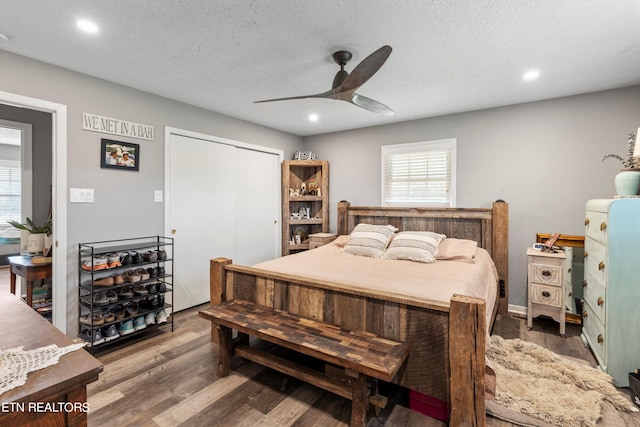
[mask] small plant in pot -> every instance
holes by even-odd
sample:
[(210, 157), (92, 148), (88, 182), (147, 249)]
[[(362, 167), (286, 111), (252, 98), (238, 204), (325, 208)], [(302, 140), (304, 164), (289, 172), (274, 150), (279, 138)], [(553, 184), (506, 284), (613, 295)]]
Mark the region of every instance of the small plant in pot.
[(619, 160), (622, 164), (623, 168), (616, 176), (615, 181), (616, 191), (618, 196), (637, 196), (640, 189), (640, 159), (634, 157), (635, 144), (636, 140), (636, 135), (632, 133), (628, 135), (628, 150), (626, 159), (617, 154), (608, 154), (603, 157), (602, 161), (611, 158)]
[(45, 249), (45, 236), (51, 236), (52, 232), (52, 218), (50, 215), (42, 225), (36, 225), (30, 218), (26, 218), (26, 222), (22, 223), (15, 221), (8, 221), (12, 226), (28, 233), (26, 240), (26, 250), (31, 253), (43, 253)]

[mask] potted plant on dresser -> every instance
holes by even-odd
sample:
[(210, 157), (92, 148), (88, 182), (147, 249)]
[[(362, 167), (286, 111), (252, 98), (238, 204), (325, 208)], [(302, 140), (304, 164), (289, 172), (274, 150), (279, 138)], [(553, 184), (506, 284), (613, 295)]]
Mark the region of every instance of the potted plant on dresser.
[(50, 215), (42, 225), (36, 225), (30, 218), (26, 218), (25, 224), (15, 221), (8, 221), (12, 226), (26, 233), (26, 246), (21, 238), (21, 250), (25, 245), (24, 249), (29, 253), (44, 254), (46, 248), (50, 248), (51, 244), (45, 242), (51, 242), (52, 230), (52, 218)]
[[(615, 182), (616, 194), (619, 196), (634, 196), (638, 195), (640, 188), (640, 163), (638, 158), (634, 156), (636, 137), (637, 136), (632, 133), (628, 135), (628, 150), (626, 159), (617, 154), (608, 154), (603, 157), (602, 161), (611, 158), (617, 159), (622, 163), (623, 169), (615, 176)], [(639, 155), (635, 152), (635, 156)]]

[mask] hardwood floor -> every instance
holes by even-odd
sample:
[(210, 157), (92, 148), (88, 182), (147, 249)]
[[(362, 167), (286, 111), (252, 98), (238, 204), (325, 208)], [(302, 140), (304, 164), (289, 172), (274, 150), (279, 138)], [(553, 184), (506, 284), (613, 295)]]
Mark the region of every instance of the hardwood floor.
[[(217, 345), (210, 343), (210, 324), (197, 316), (198, 307), (175, 314), (175, 331), (166, 328), (149, 331), (147, 340), (127, 341), (125, 345), (95, 356), (104, 363), (104, 370), (98, 381), (88, 385), (89, 426), (256, 426), (348, 426), (350, 418), (350, 401), (252, 363), (235, 361), (234, 371), (227, 377), (220, 379), (216, 378)], [(544, 346), (559, 354), (584, 359), (595, 365), (591, 352), (583, 346), (579, 336), (580, 326), (567, 324), (567, 338), (559, 337), (557, 323), (543, 318), (536, 319), (533, 330), (527, 331), (525, 318), (499, 317), (492, 332), (507, 338), (518, 338)], [(371, 417), (368, 427), (409, 426), (441, 427), (447, 424), (408, 409), (406, 389), (394, 387), (389, 390), (390, 403), (378, 417)], [(513, 425), (488, 416), (487, 425), (501, 427)]]

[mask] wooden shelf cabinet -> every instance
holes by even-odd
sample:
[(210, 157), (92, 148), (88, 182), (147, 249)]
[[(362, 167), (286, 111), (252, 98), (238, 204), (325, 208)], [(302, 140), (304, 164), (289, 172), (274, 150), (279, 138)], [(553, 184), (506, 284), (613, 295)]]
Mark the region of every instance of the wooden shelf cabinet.
[(309, 249), (308, 235), (316, 233), (329, 231), (329, 163), (325, 160), (284, 160), (282, 166), (282, 255), (288, 255), (295, 252)]

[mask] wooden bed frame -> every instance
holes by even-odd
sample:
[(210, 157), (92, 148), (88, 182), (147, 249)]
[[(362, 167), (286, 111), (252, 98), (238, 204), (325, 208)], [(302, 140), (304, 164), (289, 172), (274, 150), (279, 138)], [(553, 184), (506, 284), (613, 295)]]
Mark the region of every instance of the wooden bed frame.
[[(331, 282), (314, 280), (233, 264), (229, 258), (211, 259), (210, 270), (211, 305), (234, 299), (242, 299), (355, 330), (367, 331), (392, 340), (410, 343), (410, 354), (405, 366), (393, 382), (440, 400), (450, 406), (450, 425), (485, 425), (485, 350), (487, 330), (485, 300), (462, 295), (454, 295), (450, 304), (405, 299), (382, 292), (371, 292)], [(338, 235), (348, 234), (360, 222), (375, 224), (390, 224), (401, 230), (428, 230), (444, 234), (449, 237), (474, 240), (492, 255), (499, 277), (498, 299), (491, 317), (493, 323), (496, 313), (506, 314), (508, 305), (508, 203), (499, 200), (490, 208), (403, 208), (353, 207), (347, 202), (338, 202)], [(212, 330), (212, 340), (217, 340)]]

